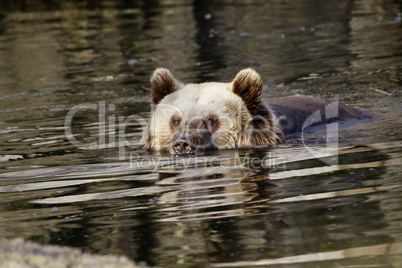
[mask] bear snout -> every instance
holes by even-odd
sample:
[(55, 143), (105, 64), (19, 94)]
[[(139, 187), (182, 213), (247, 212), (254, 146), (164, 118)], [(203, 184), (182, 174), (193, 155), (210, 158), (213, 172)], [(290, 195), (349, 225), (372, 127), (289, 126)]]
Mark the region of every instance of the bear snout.
[(186, 154), (205, 151), (216, 150), (216, 146), (214, 146), (214, 142), (211, 134), (208, 130), (203, 128), (199, 129), (194, 129), (188, 128), (184, 131), (185, 134), (180, 135), (175, 138), (172, 144), (172, 151), (177, 154)]
[(173, 148), (175, 153), (180, 154), (192, 153), (194, 150), (192, 147), (185, 139), (181, 138), (177, 140), (173, 143)]

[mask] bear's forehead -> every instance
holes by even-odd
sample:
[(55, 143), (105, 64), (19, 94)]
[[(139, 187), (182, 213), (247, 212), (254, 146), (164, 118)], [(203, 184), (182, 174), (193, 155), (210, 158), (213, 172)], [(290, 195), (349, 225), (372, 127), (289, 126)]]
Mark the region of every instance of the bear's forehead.
[(210, 83), (192, 84), (188, 84), (179, 90), (167, 96), (163, 99), (161, 103), (166, 104), (174, 105), (178, 107), (190, 107), (194, 108), (196, 107), (201, 108), (205, 106), (209, 107), (213, 107), (215, 103), (217, 106), (218, 104), (223, 105), (228, 102), (234, 102), (238, 103), (240, 99), (238, 96), (231, 92), (228, 88), (231, 85), (227, 83), (218, 83), (212, 82)]
[(231, 84), (227, 83), (203, 83), (201, 84), (188, 84), (177, 91), (165, 97), (157, 106), (155, 112), (155, 116), (159, 118), (165, 118), (164, 122), (169, 122), (169, 118), (175, 114), (186, 119), (202, 116), (203, 117), (211, 115), (216, 115), (220, 116), (235, 113), (244, 106), (244, 103), (239, 96), (230, 91)]

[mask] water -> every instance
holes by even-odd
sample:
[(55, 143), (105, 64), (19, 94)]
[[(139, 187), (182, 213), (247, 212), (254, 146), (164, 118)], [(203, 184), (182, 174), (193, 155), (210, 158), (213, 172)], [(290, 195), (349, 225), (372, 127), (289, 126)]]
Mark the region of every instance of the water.
[[(95, 2), (67, 1), (60, 2), (26, 0), (0, 3), (0, 237), (10, 238), (21, 237), (44, 244), (55, 244), (79, 247), (88, 252), (125, 255), (138, 262), (165, 267), (187, 266), (248, 267), (256, 265), (282, 267), (328, 267), (351, 266), (398, 267), (402, 261), (401, 113), (402, 57), (401, 35), (402, 3), (398, 1), (236, 1), (99, 1)], [(289, 137), (288, 143), (272, 150), (229, 150), (183, 158), (166, 155), (149, 155), (137, 144), (141, 135), (141, 118), (149, 119), (149, 79), (155, 67), (168, 67), (176, 77), (184, 82), (230, 81), (241, 68), (254, 67), (264, 79), (264, 97), (304, 94), (336, 99), (371, 113), (375, 119), (369, 122), (360, 122), (341, 130), (337, 147), (329, 146), (322, 132), (308, 134), (303, 141), (300, 136)], [(64, 124), (70, 109), (84, 103), (89, 108), (77, 110), (73, 117), (72, 137), (66, 136)], [(126, 141), (132, 146), (119, 146)], [(70, 140), (79, 142), (78, 148)]]

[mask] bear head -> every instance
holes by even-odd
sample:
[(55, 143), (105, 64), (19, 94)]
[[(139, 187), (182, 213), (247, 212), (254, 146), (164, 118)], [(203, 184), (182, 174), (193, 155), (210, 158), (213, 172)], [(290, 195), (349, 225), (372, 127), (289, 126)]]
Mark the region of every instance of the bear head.
[(283, 142), (283, 134), (277, 124), (275, 116), (268, 106), (261, 101), (262, 81), (259, 74), (251, 69), (244, 69), (237, 74), (233, 81), (229, 83), (211, 82), (196, 84), (182, 84), (174, 78), (170, 71), (164, 68), (157, 68), (151, 78), (151, 119), (143, 135), (143, 140), (146, 150), (168, 151), (173, 154), (190, 153), (220, 149), (243, 148), (270, 146)]

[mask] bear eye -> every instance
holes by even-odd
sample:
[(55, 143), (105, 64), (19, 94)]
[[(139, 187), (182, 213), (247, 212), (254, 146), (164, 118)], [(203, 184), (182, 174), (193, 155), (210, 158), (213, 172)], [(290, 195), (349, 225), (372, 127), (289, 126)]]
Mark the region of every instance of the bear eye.
[(171, 125), (175, 127), (179, 126), (181, 122), (181, 119), (179, 117), (175, 116), (174, 115), (171, 119)]
[(217, 120), (216, 118), (209, 118), (208, 121), (211, 125), (215, 124)]
[(207, 120), (208, 125), (213, 128), (217, 126), (218, 122), (218, 118), (215, 116), (210, 116)]

